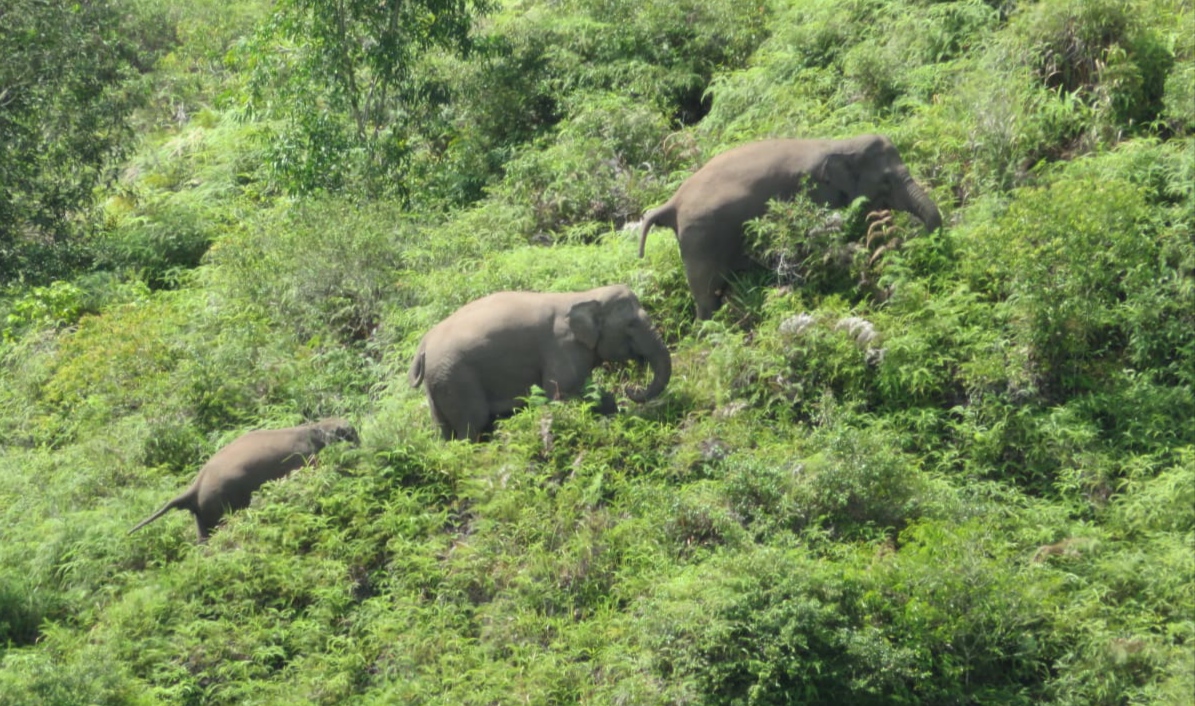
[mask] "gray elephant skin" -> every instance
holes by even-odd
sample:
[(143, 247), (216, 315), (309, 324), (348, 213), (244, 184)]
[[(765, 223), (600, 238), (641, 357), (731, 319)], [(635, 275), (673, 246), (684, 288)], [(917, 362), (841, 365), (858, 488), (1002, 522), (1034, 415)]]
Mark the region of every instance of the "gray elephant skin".
[[(514, 412), (536, 384), (555, 400), (580, 396), (593, 369), (603, 362), (644, 361), (652, 368), (653, 378), (647, 388), (628, 391), (628, 397), (639, 403), (660, 395), (671, 375), (671, 356), (633, 292), (622, 284), (573, 293), (500, 292), (470, 302), (439, 323), (422, 338), (408, 375), (412, 388), (424, 385), (434, 422), (439, 426), (443, 438), (479, 441), (496, 419)], [(604, 393), (600, 411), (607, 413), (617, 410), (612, 397)]]
[(769, 199), (790, 200), (801, 188), (815, 202), (834, 208), (844, 208), (861, 196), (866, 196), (875, 210), (893, 209), (908, 212), (921, 220), (929, 233), (941, 226), (941, 215), (936, 205), (913, 179), (889, 138), (879, 135), (866, 135), (844, 140), (775, 139), (746, 144), (717, 155), (684, 182), (667, 203), (646, 213), (641, 224), (639, 254), (642, 258), (648, 233), (655, 223), (675, 230), (688, 283), (695, 300), (698, 319), (708, 319), (720, 305), (728, 274), (748, 268), (750, 264), (743, 247), (744, 222), (766, 214)]
[(280, 478), (305, 465), (325, 446), (338, 441), (360, 442), (356, 430), (345, 419), (331, 418), (312, 423), (284, 429), (251, 431), (239, 437), (215, 453), (200, 470), (190, 487), (168, 502), (152, 515), (130, 530), (130, 534), (159, 518), (168, 511), (176, 508), (192, 512), (196, 518), (199, 542), (206, 542), (212, 529), (220, 522), (226, 511), (248, 507), (253, 492), (266, 482)]

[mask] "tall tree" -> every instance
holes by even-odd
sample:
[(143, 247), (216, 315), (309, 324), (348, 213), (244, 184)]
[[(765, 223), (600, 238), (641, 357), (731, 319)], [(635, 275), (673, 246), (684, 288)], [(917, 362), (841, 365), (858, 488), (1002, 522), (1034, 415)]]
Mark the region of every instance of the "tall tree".
[(127, 147), (130, 134), (127, 119), (134, 103), (126, 79), (135, 74), (136, 52), (119, 36), (121, 18), (118, 6), (109, 0), (84, 0), (72, 3), (44, 0), (6, 0), (0, 7), (0, 281), (21, 277), (42, 278), (52, 275), (70, 256), (71, 244), (105, 167)]
[(247, 59), (255, 71), (250, 104), (283, 120), (284, 125), (271, 146), (271, 166), (287, 188), (295, 191), (336, 190), (352, 180), (375, 193), (402, 189), (401, 171), (407, 151), (403, 120), (411, 103), (420, 98), (412, 73), (421, 53), (436, 48), (466, 54), (470, 49), (472, 20), (492, 8), (492, 0), (279, 0), (273, 20), (248, 48)]

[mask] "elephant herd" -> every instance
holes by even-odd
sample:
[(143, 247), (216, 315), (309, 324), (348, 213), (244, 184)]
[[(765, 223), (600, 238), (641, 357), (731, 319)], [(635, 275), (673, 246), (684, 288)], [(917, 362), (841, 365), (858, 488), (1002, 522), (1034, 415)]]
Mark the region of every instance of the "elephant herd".
[[(444, 439), (480, 440), (496, 420), (515, 411), (536, 384), (554, 400), (580, 396), (593, 369), (604, 362), (644, 361), (654, 374), (647, 388), (627, 392), (634, 402), (650, 401), (662, 392), (671, 378), (671, 355), (634, 294), (626, 285), (612, 285), (577, 293), (499, 292), (468, 303), (427, 332), (418, 347), (407, 378), (412, 387), (424, 386), (432, 418)], [(639, 257), (653, 224), (673, 228), (699, 319), (708, 319), (721, 304), (731, 274), (750, 266), (742, 237), (746, 221), (766, 214), (769, 201), (789, 199), (802, 190), (815, 202), (834, 208), (846, 207), (859, 197), (867, 197), (874, 208), (911, 212), (931, 232), (941, 226), (940, 210), (910, 175), (891, 140), (878, 134), (840, 140), (775, 139), (746, 144), (717, 155), (685, 181), (665, 204), (646, 213), (640, 226)], [(129, 532), (135, 531), (173, 508), (190, 510), (196, 517), (201, 542), (229, 509), (245, 507), (256, 488), (303, 465), (325, 445), (340, 440), (357, 441), (356, 431), (343, 420), (333, 419), (287, 429), (248, 432), (211, 456), (190, 487)], [(598, 408), (603, 414), (617, 411), (613, 396), (603, 392)]]

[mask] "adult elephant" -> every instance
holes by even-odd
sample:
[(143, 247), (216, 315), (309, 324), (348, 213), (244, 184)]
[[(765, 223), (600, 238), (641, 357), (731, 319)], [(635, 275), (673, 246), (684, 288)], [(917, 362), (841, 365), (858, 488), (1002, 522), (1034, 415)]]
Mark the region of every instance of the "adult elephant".
[[(408, 374), (412, 388), (424, 384), (433, 418), (445, 439), (479, 440), (497, 418), (513, 412), (536, 384), (555, 400), (581, 395), (593, 368), (605, 361), (645, 360), (652, 368), (653, 379), (647, 388), (628, 391), (628, 397), (639, 403), (657, 397), (668, 383), (671, 372), (670, 354), (632, 291), (624, 285), (614, 285), (576, 293), (499, 292), (471, 302), (432, 328), (422, 339)], [(617, 410), (612, 397), (603, 393), (601, 411), (608, 413)]]
[(749, 143), (719, 154), (685, 181), (667, 203), (646, 213), (641, 225), (639, 254), (642, 258), (648, 232), (655, 223), (676, 231), (688, 283), (696, 303), (698, 319), (709, 319), (720, 304), (729, 273), (744, 269), (750, 264), (743, 247), (744, 222), (765, 214), (770, 199), (791, 199), (801, 188), (814, 201), (833, 208), (844, 208), (861, 196), (866, 196), (876, 210), (891, 209), (909, 212), (921, 220), (930, 233), (941, 225), (941, 214), (932, 200), (912, 178), (891, 140), (882, 135), (866, 135), (844, 140), (814, 140), (778, 139)]

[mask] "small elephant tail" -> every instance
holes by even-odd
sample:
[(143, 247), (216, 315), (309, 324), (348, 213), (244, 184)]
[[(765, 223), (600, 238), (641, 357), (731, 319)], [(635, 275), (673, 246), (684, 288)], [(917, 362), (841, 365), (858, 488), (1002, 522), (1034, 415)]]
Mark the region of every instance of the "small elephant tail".
[(169, 511), (176, 508), (185, 509), (190, 509), (194, 504), (195, 489), (193, 485), (191, 488), (169, 501), (153, 514), (128, 531), (130, 535), (145, 526), (156, 520)]
[(652, 226), (657, 224), (671, 228), (676, 231), (675, 209), (670, 202), (660, 207), (649, 211), (645, 214), (640, 226), (639, 247), (639, 257), (643, 259), (645, 252), (645, 245), (648, 233)]
[(411, 387), (417, 387), (423, 382), (425, 362), (425, 351), (422, 341), (409, 370), (408, 380)]

